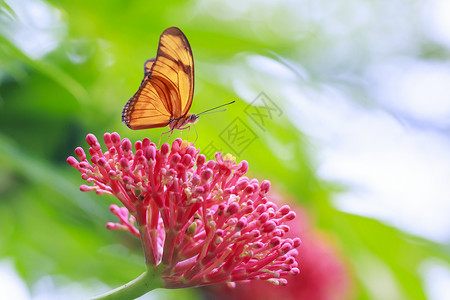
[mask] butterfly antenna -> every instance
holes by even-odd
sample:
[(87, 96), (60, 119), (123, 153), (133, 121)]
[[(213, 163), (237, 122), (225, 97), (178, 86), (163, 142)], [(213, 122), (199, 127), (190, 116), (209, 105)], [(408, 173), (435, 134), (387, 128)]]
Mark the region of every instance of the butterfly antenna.
[[(215, 110), (221, 107), (229, 105), (233, 103), (235, 103), (235, 101), (231, 101), (231, 102), (221, 105), (211, 109), (209, 109), (201, 113), (197, 114), (197, 116), (200, 115), (204, 114), (211, 111)], [(225, 111), (226, 109), (222, 110), (220, 111)], [(218, 111), (213, 111), (216, 112), (220, 112)]]
[(214, 111), (203, 112), (199, 114), (197, 114), (197, 116), (202, 115), (210, 114), (212, 113), (223, 112), (227, 110), (225, 109), (222, 110)]

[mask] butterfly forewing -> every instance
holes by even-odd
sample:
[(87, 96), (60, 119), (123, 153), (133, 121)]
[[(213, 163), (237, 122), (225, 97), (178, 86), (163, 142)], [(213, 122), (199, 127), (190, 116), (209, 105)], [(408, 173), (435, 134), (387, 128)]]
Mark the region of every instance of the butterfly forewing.
[(151, 70), (151, 69), (156, 59), (157, 58), (150, 58), (152, 59), (148, 59), (144, 64), (144, 79), (143, 79), (144, 81), (149, 74), (150, 76)]
[[(167, 83), (172, 86), (177, 94), (177, 101), (171, 101), (172, 107), (172, 112), (175, 119), (185, 116), (189, 110), (193, 99), (194, 83), (194, 75), (193, 58), (191, 48), (187, 39), (180, 29), (172, 27), (165, 30), (161, 36), (157, 54), (157, 58), (154, 66), (152, 69), (152, 76), (160, 76), (168, 81)], [(156, 65), (161, 65), (161, 68), (156, 68)]]
[(171, 119), (178, 119), (186, 116), (192, 103), (194, 84), (194, 73), (192, 52), (188, 41), (179, 28), (172, 27), (165, 30), (161, 35), (156, 59), (146, 61), (144, 71), (146, 75), (139, 89), (127, 103), (124, 108), (122, 114), (122, 120), (126, 125), (132, 129), (141, 129), (159, 127), (163, 127), (167, 125)]

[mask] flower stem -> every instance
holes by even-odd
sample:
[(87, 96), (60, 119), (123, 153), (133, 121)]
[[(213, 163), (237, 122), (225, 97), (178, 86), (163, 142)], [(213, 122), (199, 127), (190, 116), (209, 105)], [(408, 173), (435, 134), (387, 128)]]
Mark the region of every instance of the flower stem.
[(163, 283), (160, 276), (160, 271), (156, 269), (152, 269), (148, 268), (145, 272), (135, 279), (129, 282), (122, 286), (98, 296), (91, 298), (91, 300), (112, 300), (119, 299), (123, 300), (130, 299), (134, 299), (139, 297), (154, 289), (162, 287)]

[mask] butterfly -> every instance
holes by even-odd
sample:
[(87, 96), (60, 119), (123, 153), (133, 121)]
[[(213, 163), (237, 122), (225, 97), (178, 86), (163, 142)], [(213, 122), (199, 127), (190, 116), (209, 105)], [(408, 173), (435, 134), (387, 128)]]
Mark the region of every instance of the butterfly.
[(197, 122), (200, 114), (188, 114), (192, 103), (194, 88), (194, 67), (192, 51), (189, 43), (186, 37), (180, 29), (176, 27), (171, 27), (163, 31), (160, 37), (156, 58), (148, 59), (144, 65), (144, 77), (138, 90), (128, 101), (124, 107), (122, 113), (122, 121), (130, 128), (135, 130), (169, 126), (170, 130), (164, 133), (172, 133), (174, 129), (184, 129)]

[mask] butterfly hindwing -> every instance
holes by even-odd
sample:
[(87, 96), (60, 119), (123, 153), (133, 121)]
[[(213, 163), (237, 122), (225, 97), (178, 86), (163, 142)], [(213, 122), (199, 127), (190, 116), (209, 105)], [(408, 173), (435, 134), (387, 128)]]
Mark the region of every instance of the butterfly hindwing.
[(161, 35), (156, 59), (147, 60), (144, 66), (144, 79), (139, 89), (127, 103), (124, 108), (122, 114), (122, 120), (126, 125), (132, 129), (143, 129), (167, 126), (171, 119), (178, 119), (186, 116), (192, 103), (194, 84), (194, 73), (192, 52), (188, 41), (179, 28), (172, 27), (165, 30)]

